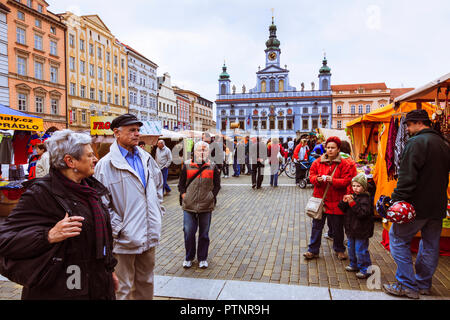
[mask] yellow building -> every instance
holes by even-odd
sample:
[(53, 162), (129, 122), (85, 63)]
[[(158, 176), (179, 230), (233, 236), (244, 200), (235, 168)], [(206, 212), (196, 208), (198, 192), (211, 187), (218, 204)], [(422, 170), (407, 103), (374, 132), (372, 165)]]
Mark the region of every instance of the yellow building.
[(118, 41), (103, 22), (98, 15), (78, 16), (68, 11), (60, 15), (64, 23), (67, 27), (66, 38), (67, 90), (67, 100), (69, 129), (87, 131), (90, 127), (90, 116), (117, 116), (128, 112), (128, 72), (127, 68), (128, 64), (126, 51), (122, 44)]

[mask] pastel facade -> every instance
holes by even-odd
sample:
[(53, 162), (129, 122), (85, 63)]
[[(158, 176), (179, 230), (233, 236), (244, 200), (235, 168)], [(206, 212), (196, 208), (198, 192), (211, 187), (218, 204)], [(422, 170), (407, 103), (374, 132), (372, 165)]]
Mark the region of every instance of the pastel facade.
[(60, 17), (47, 10), (49, 4), (42, 0), (18, 1), (0, 0), (2, 4), (6, 5), (11, 11), (7, 16), (8, 32), (8, 44), (9, 78), (8, 82), (9, 88), (9, 106), (14, 109), (44, 118), (44, 130), (54, 127), (61, 129), (67, 128), (66, 107), (65, 38), (65, 26), (61, 21)]
[(161, 122), (164, 129), (173, 130), (177, 127), (177, 100), (176, 96), (172, 87), (171, 78), (170, 74), (166, 72), (162, 77), (158, 77), (158, 118)]
[(9, 97), (8, 74), (9, 70), (8, 53), (8, 32), (7, 15), (12, 11), (5, 5), (0, 2), (0, 104), (7, 106), (10, 104)]
[(157, 96), (158, 92), (157, 73), (158, 65), (153, 62), (129, 46), (124, 44), (124, 46), (128, 56), (128, 77), (129, 107), (129, 112), (137, 116), (140, 120), (144, 121), (152, 119), (156, 119), (157, 113)]
[(190, 118), (190, 101), (187, 95), (181, 94), (183, 93), (178, 93), (174, 86), (174, 88), (175, 94), (177, 99), (178, 119), (178, 128), (181, 130), (187, 130), (191, 129), (189, 118)]
[(191, 129), (198, 131), (211, 131), (215, 128), (215, 124), (213, 118), (213, 102), (203, 97), (199, 94), (193, 91), (182, 89), (177, 88), (176, 92), (184, 95), (188, 97), (190, 102), (190, 111), (189, 116)]
[(286, 66), (281, 67), (281, 55), (280, 42), (276, 36), (277, 29), (272, 20), (269, 30), (269, 38), (266, 43), (265, 56), (265, 68), (256, 72), (256, 86), (247, 91), (243, 85), (241, 93), (236, 93), (236, 86), (231, 84), (231, 78), (227, 71), (225, 64), (219, 77), (219, 93), (216, 100), (217, 112), (217, 129), (224, 133), (232, 129), (231, 123), (239, 124), (239, 128), (263, 136), (270, 136), (274, 133), (282, 138), (295, 137), (297, 131), (309, 132), (319, 127), (331, 128), (331, 70), (327, 65), (326, 57), (322, 60), (323, 65), (319, 71), (318, 80), (319, 86), (315, 88), (315, 83), (311, 83), (311, 90), (306, 90), (302, 82), (300, 91), (292, 86), (289, 79), (289, 71)]
[(66, 38), (67, 44), (66, 57), (68, 74), (67, 79), (68, 97), (69, 127), (74, 130), (85, 131), (90, 130), (90, 116), (118, 116), (128, 112), (128, 68), (127, 53), (124, 47), (114, 36), (98, 15), (78, 16), (68, 11), (60, 15), (67, 28)]

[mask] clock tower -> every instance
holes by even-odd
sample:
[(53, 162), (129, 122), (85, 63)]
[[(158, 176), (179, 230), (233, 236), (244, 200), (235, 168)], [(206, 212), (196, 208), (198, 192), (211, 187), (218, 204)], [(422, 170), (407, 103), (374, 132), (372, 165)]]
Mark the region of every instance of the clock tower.
[(280, 47), (280, 42), (277, 38), (276, 34), (277, 28), (275, 24), (274, 23), (274, 19), (272, 16), (272, 23), (269, 28), (270, 35), (268, 41), (266, 41), (266, 47), (265, 51), (266, 55), (266, 67), (273, 65), (280, 67), (280, 55), (281, 51), (279, 47)]

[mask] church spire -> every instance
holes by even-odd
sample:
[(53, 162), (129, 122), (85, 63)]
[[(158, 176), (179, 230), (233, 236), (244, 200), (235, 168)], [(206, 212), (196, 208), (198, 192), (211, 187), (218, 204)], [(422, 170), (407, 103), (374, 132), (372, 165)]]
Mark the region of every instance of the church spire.
[(269, 39), (270, 40), (266, 41), (266, 45), (267, 49), (278, 50), (279, 50), (280, 42), (277, 38), (276, 32), (277, 30), (276, 24), (275, 26), (274, 22), (274, 18), (272, 14), (272, 23), (269, 28)]

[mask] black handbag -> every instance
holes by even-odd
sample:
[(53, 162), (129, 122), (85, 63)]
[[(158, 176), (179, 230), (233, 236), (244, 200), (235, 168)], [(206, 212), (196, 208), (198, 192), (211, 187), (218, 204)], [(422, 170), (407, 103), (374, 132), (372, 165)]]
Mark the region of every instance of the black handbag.
[[(47, 285), (52, 285), (62, 268), (64, 261), (67, 241), (63, 241), (54, 244), (50, 250), (39, 256), (25, 259), (12, 259), (2, 256), (0, 258), (0, 273), (8, 279), (25, 287), (44, 287)], [(71, 217), (72, 211), (63, 200), (54, 195), (54, 198), (58, 203)]]

